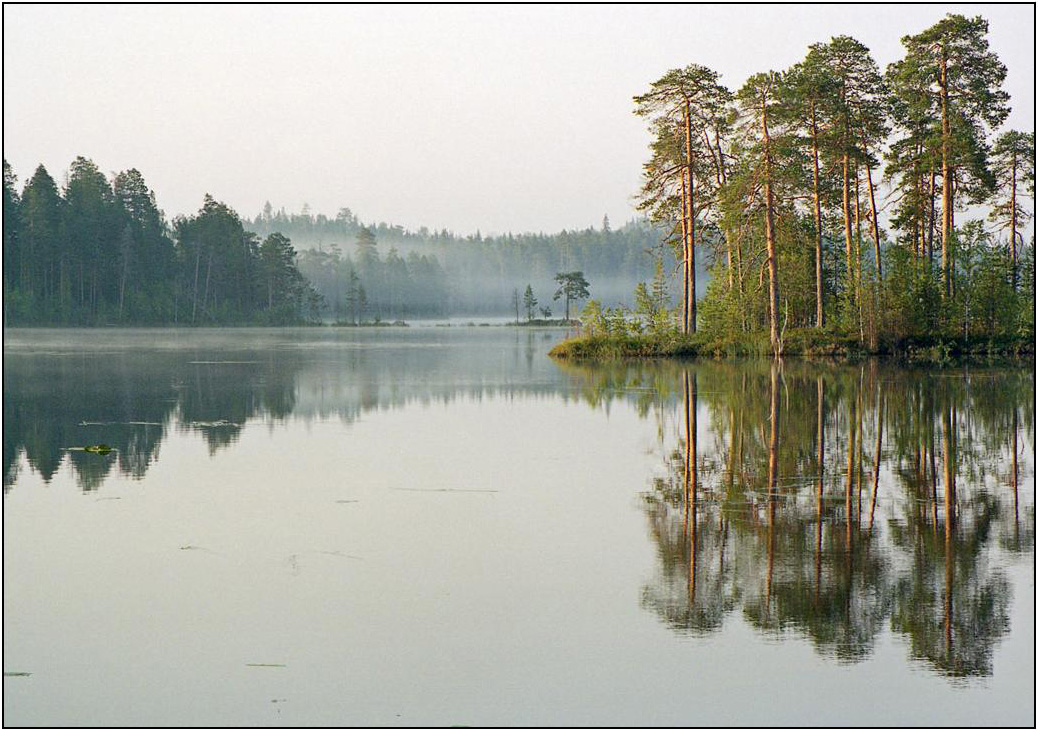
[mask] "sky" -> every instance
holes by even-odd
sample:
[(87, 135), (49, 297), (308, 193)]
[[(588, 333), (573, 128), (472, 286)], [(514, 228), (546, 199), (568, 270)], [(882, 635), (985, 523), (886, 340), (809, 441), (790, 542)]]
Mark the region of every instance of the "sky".
[(139, 168), (169, 217), (197, 211), (206, 192), (252, 218), (267, 201), (292, 213), (306, 205), (330, 216), (347, 206), (365, 222), (386, 221), (412, 228), (449, 229), (461, 234), (559, 230), (599, 226), (606, 213), (616, 225), (636, 216), (633, 202), (650, 138), (644, 120), (634, 117), (632, 99), (667, 70), (695, 63), (714, 68), (733, 90), (754, 72), (785, 69), (802, 59), (809, 44), (851, 34), (870, 48), (881, 68), (901, 57), (900, 37), (919, 32), (950, 11), (989, 19), (991, 47), (1009, 68), (1006, 84), (1014, 108), (1004, 128), (1035, 130), (1035, 9), (1033, 5), (949, 5), (666, 6), (115, 6), (4, 5), (3, 12), (3, 155), (23, 183), (42, 162), (60, 183), (77, 154), (93, 159), (104, 172)]

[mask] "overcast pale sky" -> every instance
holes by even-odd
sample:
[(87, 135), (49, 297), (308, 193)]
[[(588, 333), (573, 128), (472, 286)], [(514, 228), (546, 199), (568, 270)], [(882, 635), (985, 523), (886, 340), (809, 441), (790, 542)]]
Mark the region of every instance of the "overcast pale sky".
[(631, 98), (668, 69), (694, 62), (716, 69), (734, 90), (753, 72), (786, 68), (802, 58), (809, 44), (840, 34), (851, 34), (869, 47), (882, 68), (901, 56), (900, 37), (926, 28), (948, 12), (982, 15), (990, 21), (990, 43), (1009, 69), (1006, 86), (1014, 106), (1006, 127), (1034, 130), (1035, 10), (1033, 5), (825, 6), (217, 6), (4, 6), (4, 155), (23, 182), (41, 161), (60, 182), (75, 155), (89, 156), (107, 173), (137, 166), (169, 216), (195, 211), (207, 191), (251, 218), (267, 200), (294, 212), (306, 201), (314, 212), (330, 214), (347, 205), (365, 221), (386, 220), (410, 227), (448, 228), (458, 232), (549, 231), (598, 225), (605, 213), (616, 223), (629, 219), (649, 138), (643, 121), (633, 116)]

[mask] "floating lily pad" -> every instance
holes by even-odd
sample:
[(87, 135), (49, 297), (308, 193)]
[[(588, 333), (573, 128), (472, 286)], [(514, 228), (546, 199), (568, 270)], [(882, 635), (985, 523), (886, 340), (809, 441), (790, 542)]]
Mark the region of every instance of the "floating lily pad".
[(107, 455), (117, 450), (107, 444), (101, 443), (98, 444), (75, 447), (70, 447), (65, 450), (69, 451), (80, 451), (102, 455)]

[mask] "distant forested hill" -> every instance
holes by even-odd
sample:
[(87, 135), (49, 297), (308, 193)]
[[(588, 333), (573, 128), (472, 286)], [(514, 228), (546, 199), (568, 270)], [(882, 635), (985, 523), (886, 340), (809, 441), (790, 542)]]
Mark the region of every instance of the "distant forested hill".
[(60, 325), (132, 325), (297, 324), (318, 320), (364, 321), (479, 314), (514, 315), (515, 301), (530, 288), (538, 317), (549, 307), (557, 315), (562, 303), (553, 301), (559, 272), (582, 271), (590, 285), (590, 295), (604, 304), (630, 302), (635, 283), (652, 278), (663, 234), (645, 221), (633, 221), (613, 230), (605, 218), (600, 227), (556, 233), (458, 236), (447, 231), (410, 230), (384, 223), (365, 225), (347, 208), (331, 219), (321, 214), (273, 212), (270, 205), (251, 221), (207, 194), (198, 213), (167, 220), (139, 170), (132, 169), (107, 177), (92, 160), (79, 156), (71, 165), (61, 187), (41, 164), (19, 189), (17, 175), (4, 160), (3, 313), (5, 326)]
[(361, 286), (368, 310), (380, 312), (383, 319), (413, 316), (443, 316), (449, 314), (514, 314), (513, 293), (530, 286), (540, 307), (558, 308), (552, 298), (557, 288), (554, 278), (558, 272), (583, 270), (593, 297), (606, 303), (630, 302), (636, 283), (651, 279), (655, 270), (652, 252), (661, 246), (661, 232), (644, 221), (632, 221), (614, 230), (606, 217), (600, 227), (554, 233), (459, 236), (448, 231), (410, 230), (384, 223), (364, 226), (349, 209), (342, 209), (333, 219), (320, 214), (274, 212), (269, 205), (245, 227), (261, 236), (279, 231), (291, 239), (299, 252), (299, 267), (325, 298), (329, 312), (350, 318)]

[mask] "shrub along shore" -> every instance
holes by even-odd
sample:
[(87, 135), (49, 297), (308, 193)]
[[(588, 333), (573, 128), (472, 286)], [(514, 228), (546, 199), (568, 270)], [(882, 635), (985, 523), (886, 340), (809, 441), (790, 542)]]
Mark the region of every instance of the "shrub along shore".
[[(897, 339), (878, 339), (874, 344), (849, 335), (811, 328), (789, 330), (783, 339), (782, 356), (853, 359), (876, 356), (911, 362), (941, 364), (973, 359), (986, 360), (996, 359), (1033, 360), (1035, 352), (1035, 338), (1021, 335), (985, 336), (978, 337), (920, 336)], [(552, 358), (576, 360), (639, 358), (754, 357), (773, 356), (768, 333), (761, 331), (734, 335), (682, 334), (675, 332), (656, 334), (584, 334), (560, 342), (549, 353)]]

